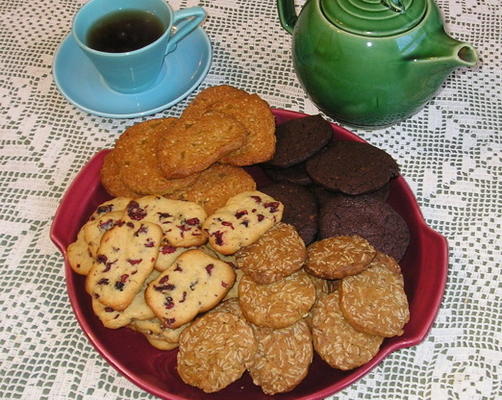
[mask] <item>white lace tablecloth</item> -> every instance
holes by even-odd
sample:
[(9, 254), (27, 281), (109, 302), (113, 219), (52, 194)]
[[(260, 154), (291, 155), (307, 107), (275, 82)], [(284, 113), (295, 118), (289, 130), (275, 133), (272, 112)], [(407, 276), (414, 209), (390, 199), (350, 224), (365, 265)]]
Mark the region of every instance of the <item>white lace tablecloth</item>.
[[(439, 0), (439, 5), (445, 17), (447, 29), (453, 37), (471, 43), (479, 51), (480, 63), (475, 69), (457, 69), (445, 82), (440, 93), (418, 114), (399, 124), (375, 131), (352, 130), (393, 155), (402, 167), (402, 173), (413, 188), (428, 223), (449, 240), (450, 262), (446, 291), (438, 316), (428, 337), (422, 344), (393, 353), (366, 376), (330, 399), (413, 400), (424, 399), (493, 400), (502, 398), (501, 303), (502, 141), (502, 5), (501, 0)], [(124, 128), (140, 120), (103, 118), (87, 114), (71, 105), (57, 90), (50, 71), (54, 52), (69, 30), (72, 16), (84, 1), (72, 0), (0, 0), (0, 347), (0, 399), (102, 400), (154, 398), (120, 375), (102, 359), (86, 339), (72, 312), (66, 292), (62, 257), (49, 238), (50, 225), (59, 201), (75, 175), (94, 153), (111, 145)], [(308, 100), (293, 71), (290, 48), (292, 38), (280, 27), (274, 0), (172, 0), (174, 9), (202, 4), (209, 16), (203, 25), (213, 44), (214, 58), (208, 76), (192, 96), (156, 116), (177, 116), (197, 91), (211, 85), (228, 84), (259, 94), (273, 106), (309, 113), (318, 113), (316, 107)]]

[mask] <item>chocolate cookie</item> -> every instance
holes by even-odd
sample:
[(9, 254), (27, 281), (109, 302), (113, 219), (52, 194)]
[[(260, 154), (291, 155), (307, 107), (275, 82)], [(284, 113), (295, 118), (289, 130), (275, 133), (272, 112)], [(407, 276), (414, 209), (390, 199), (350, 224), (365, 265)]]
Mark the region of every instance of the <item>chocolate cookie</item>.
[(337, 191), (352, 195), (356, 195), (374, 191), (385, 185), (393, 177), (399, 175), (399, 168), (394, 159), (384, 151), (366, 143), (339, 140), (334, 142), (324, 150), (316, 154), (306, 162), (306, 169), (311, 178), (317, 183), (330, 190)]
[(408, 226), (401, 216), (388, 204), (376, 199), (365, 197), (357, 197), (339, 196), (331, 199), (322, 206), (320, 212), (319, 232), (321, 239), (342, 235), (358, 235), (366, 239), (378, 250), (393, 257), (398, 261), (402, 258), (409, 243), (410, 236)]
[(300, 163), (310, 157), (318, 151), (330, 141), (333, 133), (330, 123), (323, 119), (321, 115), (316, 115), (290, 120), (278, 126), (276, 130), (277, 143), (275, 155), (268, 163), (269, 165), (284, 168)]
[(270, 167), (263, 164), (265, 174), (274, 181), (279, 182), (288, 182), (304, 186), (312, 184), (312, 180), (305, 170), (305, 162), (286, 168), (282, 168)]
[(293, 225), (297, 230), (304, 242), (308, 244), (315, 240), (318, 228), (318, 210), (315, 198), (311, 192), (305, 187), (291, 183), (283, 182), (272, 184), (261, 189), (265, 193), (269, 195), (284, 204), (284, 212), (282, 221), (289, 224)]
[(377, 199), (377, 200), (386, 201), (388, 197), (390, 190), (390, 183), (387, 183), (378, 190), (360, 195), (353, 196), (344, 194), (340, 192), (333, 192), (328, 190), (321, 186), (317, 185), (312, 185), (311, 189), (320, 207), (330, 199), (334, 197), (359, 197), (357, 198), (369, 197)]

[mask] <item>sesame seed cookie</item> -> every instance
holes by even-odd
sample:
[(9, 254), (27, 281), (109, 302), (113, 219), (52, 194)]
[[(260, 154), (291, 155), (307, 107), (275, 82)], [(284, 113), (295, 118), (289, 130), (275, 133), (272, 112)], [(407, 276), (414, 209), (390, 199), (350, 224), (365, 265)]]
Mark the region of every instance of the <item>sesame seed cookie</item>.
[(299, 270), (303, 265), (307, 255), (305, 244), (294, 227), (291, 225), (280, 222), (273, 226), (259, 238), (256, 242), (241, 249), (235, 254), (237, 266), (249, 277), (257, 283), (262, 284), (273, 283)]
[(180, 255), (172, 265), (163, 272), (157, 279), (150, 283), (145, 292), (145, 300), (165, 326), (169, 328), (176, 328), (192, 320), (200, 313), (215, 307), (225, 296), (232, 286), (235, 280), (235, 274), (232, 267), (220, 260), (210, 256), (200, 250), (189, 250)]
[(252, 329), (243, 319), (229, 312), (210, 312), (197, 320), (181, 333), (179, 343), (179, 351), (177, 357), (177, 370), (184, 383), (197, 387), (208, 393), (219, 391), (240, 378), (253, 359), (257, 346)]
[(271, 197), (259, 191), (250, 191), (241, 193), (229, 199), (225, 205), (207, 218), (203, 225), (203, 229), (207, 232), (210, 246), (216, 251), (225, 255), (230, 255), (235, 253), (241, 248), (249, 245), (255, 242), (258, 238), (275, 224), (281, 220), (284, 208), (282, 204)]
[(105, 189), (111, 196), (118, 197), (123, 197), (134, 198), (141, 197), (140, 193), (134, 191), (124, 184), (120, 176), (120, 166), (115, 159), (115, 151), (113, 150), (105, 155), (102, 166), (100, 170), (100, 177), (101, 183)]
[(248, 133), (242, 124), (230, 116), (215, 112), (208, 112), (195, 121), (188, 121), (182, 118), (174, 122), (162, 134), (157, 152), (158, 162), (166, 178), (182, 178), (204, 170), (227, 154), (240, 148), (245, 142)]
[(352, 327), (344, 317), (340, 309), (339, 300), (340, 296), (337, 290), (321, 298), (317, 304), (313, 307), (311, 324), (314, 349), (331, 367), (343, 370), (349, 370), (364, 364), (372, 359), (377, 354), (384, 337), (372, 335), (358, 331)]
[(316, 293), (314, 285), (308, 275), (302, 269), (274, 283), (261, 285), (256, 283), (249, 276), (244, 275), (239, 285), (239, 300), (241, 308), (247, 320), (258, 326), (276, 328), (283, 328), (291, 325), (304, 317), (311, 308), (316, 299)]
[(404, 288), (403, 278), (397, 263), (392, 257), (379, 253), (366, 270), (356, 275), (344, 278), (341, 283), (340, 290), (340, 306), (343, 314), (350, 324), (360, 331), (375, 335), (390, 337), (402, 335), (404, 325), (408, 322), (410, 317), (408, 303)]
[(193, 184), (168, 196), (175, 199), (194, 202), (202, 206), (208, 215), (212, 214), (218, 209), (224, 206), (230, 198), (242, 192), (253, 191), (257, 188), (254, 180), (245, 170), (241, 168), (223, 164), (214, 164), (199, 175)]
[(313, 358), (313, 350), (311, 332), (305, 321), (301, 320), (288, 327), (280, 329), (254, 327), (253, 329), (258, 346), (253, 362), (248, 368), (254, 383), (262, 388), (263, 392), (270, 395), (292, 391), (306, 376)]
[(307, 251), (308, 255), (306, 265), (306, 270), (313, 275), (326, 279), (340, 279), (346, 276), (357, 274), (367, 268), (370, 263), (376, 255), (376, 250), (364, 239), (356, 235), (352, 236), (336, 236), (315, 242), (308, 246)]

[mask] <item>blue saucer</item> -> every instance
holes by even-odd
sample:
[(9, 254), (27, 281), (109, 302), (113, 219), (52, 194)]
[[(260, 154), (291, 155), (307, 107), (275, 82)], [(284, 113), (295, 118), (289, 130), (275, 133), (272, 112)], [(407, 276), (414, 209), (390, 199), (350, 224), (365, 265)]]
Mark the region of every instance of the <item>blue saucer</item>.
[(143, 92), (132, 94), (124, 94), (113, 90), (106, 85), (93, 65), (76, 43), (71, 34), (66, 37), (55, 53), (53, 64), (53, 75), (56, 85), (61, 92), (72, 104), (89, 113), (105, 117), (120, 118), (130, 118), (149, 115), (163, 110), (181, 101), (193, 91), (202, 81), (206, 76), (211, 65), (212, 53), (210, 41), (203, 29), (199, 27), (178, 43), (176, 50), (166, 56), (163, 71), (154, 86)]

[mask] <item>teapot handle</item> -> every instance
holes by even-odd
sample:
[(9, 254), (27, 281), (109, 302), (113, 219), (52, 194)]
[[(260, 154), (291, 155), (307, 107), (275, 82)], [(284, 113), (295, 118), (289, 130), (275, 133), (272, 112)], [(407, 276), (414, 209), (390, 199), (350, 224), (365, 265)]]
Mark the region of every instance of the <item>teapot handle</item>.
[(295, 8), (294, 4), (294, 0), (277, 0), (277, 5), (279, 17), (281, 25), (288, 33), (292, 34), (294, 26), (298, 18)]

